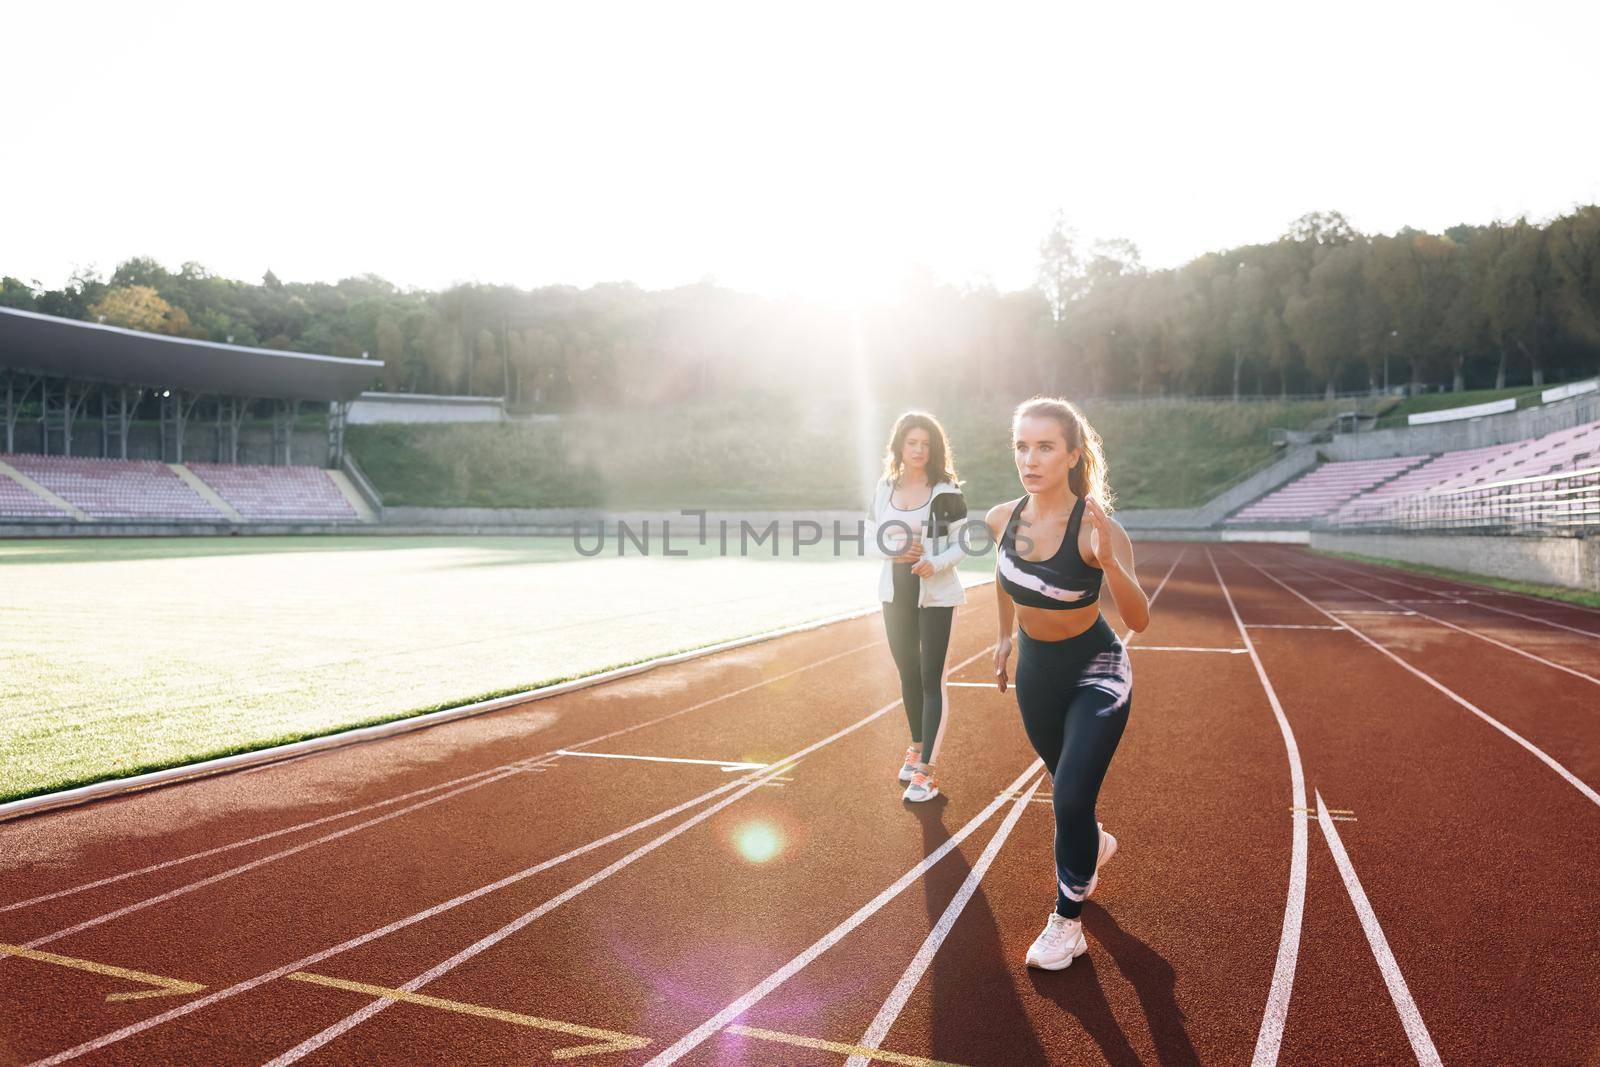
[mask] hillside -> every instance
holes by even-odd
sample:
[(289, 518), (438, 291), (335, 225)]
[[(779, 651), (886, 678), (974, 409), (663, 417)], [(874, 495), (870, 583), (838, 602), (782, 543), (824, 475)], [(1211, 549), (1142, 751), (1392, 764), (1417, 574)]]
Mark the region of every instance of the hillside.
[[(390, 505), (505, 507), (589, 506), (659, 508), (706, 506), (736, 508), (856, 507), (858, 456), (877, 466), (897, 409), (885, 407), (860, 418), (847, 406), (760, 395), (733, 401), (638, 412), (577, 414), (501, 424), (355, 426), (347, 432), (351, 449)], [(1198, 505), (1231, 481), (1270, 456), (1269, 428), (1300, 428), (1348, 403), (1259, 401), (1242, 403), (1177, 401), (1089, 403), (1085, 411), (1103, 436), (1119, 508), (1182, 507)], [(1020, 493), (1008, 446), (1011, 403), (992, 402), (941, 412), (968, 495), (976, 503), (991, 503)]]

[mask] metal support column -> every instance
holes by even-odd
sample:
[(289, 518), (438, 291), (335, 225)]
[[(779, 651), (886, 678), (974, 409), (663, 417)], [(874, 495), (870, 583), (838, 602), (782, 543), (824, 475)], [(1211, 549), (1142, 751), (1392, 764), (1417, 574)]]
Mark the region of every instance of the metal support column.
[(341, 466), (344, 455), (344, 437), (347, 417), (350, 405), (338, 400), (331, 400), (328, 409), (328, 441), (329, 467), (336, 470)]
[(299, 412), (300, 400), (275, 400), (273, 418), (273, 463), (280, 465), (292, 465), (292, 436)]

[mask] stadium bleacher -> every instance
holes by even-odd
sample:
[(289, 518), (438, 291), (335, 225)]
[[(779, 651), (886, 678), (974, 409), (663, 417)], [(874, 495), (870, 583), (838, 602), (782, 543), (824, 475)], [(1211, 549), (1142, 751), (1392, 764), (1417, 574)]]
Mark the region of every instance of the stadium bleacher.
[[(221, 523), (230, 519), (166, 464), (161, 462), (20, 454), (0, 455), (0, 461), (80, 510), (91, 519)], [(304, 466), (259, 466), (191, 463), (184, 465), (248, 522), (359, 521), (359, 515), (323, 469)], [(9, 477), (0, 477), (0, 519), (73, 521), (73, 517)]]
[(93, 518), (222, 521), (224, 517), (165, 464), (154, 461), (129, 461), (24, 454), (2, 457), (9, 465)]
[(1325, 517), (1333, 522), (1368, 520), (1403, 498), (1438, 491), (1458, 489), (1511, 479), (1542, 475), (1570, 467), (1600, 464), (1600, 425), (1600, 421), (1560, 430), (1512, 444), (1451, 451), (1435, 455), (1327, 463), (1256, 500), (1225, 520), (1225, 524), (1299, 522)]
[(192, 463), (185, 465), (248, 521), (355, 521), (359, 516), (322, 469), (299, 466), (274, 466)]
[(23, 518), (70, 519), (70, 514), (32, 492), (9, 477), (0, 477), (0, 516)]
[(1303, 522), (1329, 514), (1354, 497), (1397, 476), (1428, 459), (1425, 454), (1382, 459), (1333, 462), (1327, 463), (1252, 502), (1224, 521), (1228, 523), (1258, 523)]

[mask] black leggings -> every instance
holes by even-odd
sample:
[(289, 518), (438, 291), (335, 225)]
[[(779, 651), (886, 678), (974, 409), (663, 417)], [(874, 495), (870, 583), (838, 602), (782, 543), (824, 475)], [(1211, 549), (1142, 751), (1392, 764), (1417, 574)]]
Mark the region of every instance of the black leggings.
[(944, 716), (944, 671), (954, 612), (954, 607), (918, 607), (921, 579), (911, 571), (912, 563), (894, 563), (893, 568), (894, 600), (883, 602), (883, 614), (888, 642), (900, 676), (902, 697), (913, 743), (923, 743), (923, 763), (936, 763)]
[(1132, 673), (1126, 650), (1102, 615), (1084, 633), (1059, 641), (1037, 641), (1020, 629), (1015, 689), (1027, 736), (1053, 776), (1057, 913), (1070, 918), (1080, 917), (1088, 884), (1096, 869), (1099, 841), (1095, 810), (1098, 791), (1126, 724), (1131, 703)]

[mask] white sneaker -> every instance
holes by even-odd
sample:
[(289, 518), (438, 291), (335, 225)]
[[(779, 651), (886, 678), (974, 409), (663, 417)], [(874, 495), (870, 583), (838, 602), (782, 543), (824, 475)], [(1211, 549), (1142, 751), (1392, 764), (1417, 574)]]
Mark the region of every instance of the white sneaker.
[(1044, 929), (1029, 948), (1026, 959), (1028, 966), (1050, 970), (1060, 970), (1069, 967), (1072, 960), (1086, 951), (1087, 944), (1083, 934), (1081, 920), (1066, 918), (1052, 911)]
[(1098, 822), (1099, 838), (1096, 869), (1086, 889), (1085, 897), (1092, 895), (1096, 888), (1101, 868), (1115, 855), (1118, 847), (1117, 839), (1112, 835), (1104, 831), (1102, 826)]
[(908, 747), (901, 766), (898, 772), (898, 781), (909, 783), (914, 776), (921, 760), (921, 753), (919, 749)]
[(918, 771), (913, 776), (911, 781), (903, 795), (903, 799), (910, 802), (921, 802), (931, 800), (939, 794), (939, 790), (935, 778), (931, 775)]

